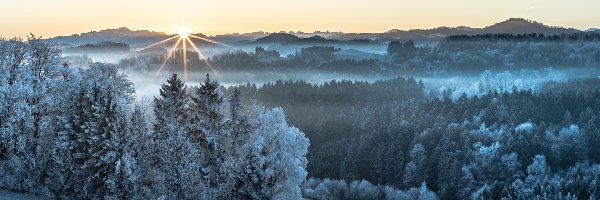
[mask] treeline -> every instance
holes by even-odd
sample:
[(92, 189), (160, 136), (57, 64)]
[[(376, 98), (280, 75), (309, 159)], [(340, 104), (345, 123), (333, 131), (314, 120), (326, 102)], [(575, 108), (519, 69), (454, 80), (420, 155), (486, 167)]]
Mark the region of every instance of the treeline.
[(123, 43), (119, 43), (108, 41), (104, 41), (106, 42), (101, 42), (97, 44), (87, 44), (75, 47), (66, 48), (64, 51), (67, 52), (82, 52), (100, 53), (121, 52), (129, 52), (131, 47), (127, 44)]
[(336, 81), (317, 86), (301, 82), (281, 81), (258, 88), (252, 85), (240, 86), (240, 90), (247, 94), (254, 94), (256, 100), (270, 107), (281, 107), (285, 109), (290, 123), (306, 133), (311, 142), (308, 154), (308, 172), (310, 177), (340, 179), (348, 181), (364, 179), (372, 183), (394, 186), (400, 188), (415, 188), (424, 183), (443, 199), (488, 199), (513, 198), (520, 199), (543, 198), (599, 198), (600, 194), (596, 190), (600, 176), (600, 153), (595, 146), (599, 141), (600, 135), (600, 100), (599, 79), (575, 80), (564, 83), (549, 83), (539, 92), (524, 91), (498, 92), (491, 91), (486, 95), (469, 98), (465, 95), (456, 100), (425, 97), (421, 85), (413, 79), (398, 78), (374, 83)]
[(485, 70), (503, 71), (508, 70), (530, 69), (552, 67), (557, 69), (566, 68), (596, 67), (600, 62), (600, 43), (592, 42), (499, 42), (479, 41), (465, 42), (443, 41), (434, 46), (413, 46), (411, 41), (403, 42), (402, 48), (391, 48), (399, 43), (389, 43), (388, 54), (391, 60), (387, 69), (394, 69), (405, 72), (442, 74), (447, 73), (465, 73), (478, 74)]
[[(478, 74), (485, 70), (504, 71), (508, 70), (515, 71), (522, 69), (540, 69), (550, 67), (557, 69), (594, 67), (600, 64), (600, 44), (594, 39), (584, 39), (580, 42), (570, 40), (550, 41), (546, 39), (532, 40), (509, 39), (520, 36), (508, 35), (482, 35), (478, 36), (467, 36), (475, 39), (453, 39), (442, 41), (434, 45), (418, 45), (411, 41), (400, 42), (395, 40), (388, 44), (386, 56), (357, 59), (348, 59), (336, 58), (333, 54), (341, 50), (333, 46), (314, 46), (300, 49), (295, 53), (285, 57), (280, 57), (277, 51), (267, 51), (262, 48), (256, 48), (255, 52), (246, 52), (242, 51), (230, 52), (214, 56), (205, 60), (200, 58), (195, 52), (188, 52), (187, 63), (190, 70), (202, 72), (211, 72), (215, 70), (221, 72), (279, 72), (284, 73), (297, 72), (369, 74), (447, 74), (451, 73), (468, 74)], [(167, 59), (165, 55), (150, 55), (146, 54), (124, 59), (119, 64), (120, 68), (155, 71)], [(178, 51), (166, 61), (167, 69), (180, 72), (183, 68), (183, 56), (182, 51)], [(506, 38), (497, 40), (477, 39), (477, 37)], [(531, 34), (520, 37), (529, 38), (541, 38)]]
[(446, 37), (446, 41), (459, 42), (484, 41), (509, 42), (509, 41), (514, 42), (566, 42), (573, 41), (592, 42), (596, 42), (600, 41), (600, 34), (593, 32), (582, 32), (580, 33), (565, 34), (555, 35), (547, 35), (534, 33), (514, 34), (488, 34), (466, 35), (451, 35)]
[(0, 189), (36, 194), (55, 199), (296, 199), (302, 198), (301, 187), (307, 176), (306, 172), (308, 140), (298, 129), (288, 126), (282, 109), (265, 110), (258, 106), (245, 107), (239, 103), (240, 93), (235, 91), (231, 96), (223, 96), (219, 84), (207, 78), (199, 87), (189, 87), (174, 74), (160, 87), (160, 94), (148, 104), (134, 102), (134, 90), (132, 84), (110, 64), (95, 63), (86, 70), (63, 64), (59, 51), (50, 44), (33, 36), (25, 42), (20, 39), (0, 40)]
[[(332, 46), (311, 46), (313, 47), (302, 48), (295, 53), (286, 57), (280, 57), (279, 52), (273, 50), (269, 51), (261, 47), (255, 48), (255, 52), (250, 52), (238, 51), (219, 54), (205, 60), (199, 57), (196, 52), (188, 51), (187, 58), (188, 70), (194, 71), (211, 73), (215, 70), (221, 72), (292, 72), (296, 71), (325, 72), (354, 73), (360, 73), (365, 74), (381, 72), (383, 62), (376, 59), (352, 60), (354, 59), (334, 59), (332, 54), (341, 50)], [(166, 63), (166, 68), (176, 72), (183, 71), (183, 50), (176, 50), (172, 56), (168, 58), (164, 55), (154, 54), (143, 54), (132, 57), (122, 59), (118, 64), (119, 68), (149, 71), (153, 71), (158, 70), (162, 63)]]

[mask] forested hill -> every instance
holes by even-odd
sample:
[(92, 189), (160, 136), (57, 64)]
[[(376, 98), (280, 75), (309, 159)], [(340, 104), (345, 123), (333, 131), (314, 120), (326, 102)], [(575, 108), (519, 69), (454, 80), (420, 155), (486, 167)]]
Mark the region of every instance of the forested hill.
[[(573, 80), (566, 82), (549, 82), (538, 93), (527, 90), (498, 93), (492, 90), (487, 94), (470, 98), (465, 95), (455, 100), (423, 96), (422, 85), (413, 79), (397, 78), (370, 84), (362, 82), (334, 81), (319, 85), (289, 81), (281, 81), (258, 88), (252, 85), (241, 86), (240, 90), (248, 99), (255, 99), (270, 107), (282, 107), (287, 113), (287, 120), (307, 135), (311, 142), (308, 154), (308, 172), (310, 177), (350, 180), (366, 179), (370, 182), (402, 188), (419, 187), (423, 181), (443, 199), (491, 198), (533, 198), (540, 197), (563, 198), (568, 196), (581, 198), (598, 197), (597, 190), (600, 171), (600, 153), (595, 146), (600, 140), (600, 79)], [(335, 188), (335, 183), (323, 182), (320, 187)]]
[(446, 37), (446, 41), (458, 41), (462, 42), (469, 41), (502, 41), (509, 42), (507, 41), (530, 42), (566, 42), (570, 41), (573, 42), (577, 41), (584, 42), (600, 42), (600, 33), (592, 32), (578, 32), (580, 33), (564, 34), (558, 34), (548, 35), (533, 33), (512, 34), (508, 33), (496, 34), (488, 34), (466, 35), (451, 35)]

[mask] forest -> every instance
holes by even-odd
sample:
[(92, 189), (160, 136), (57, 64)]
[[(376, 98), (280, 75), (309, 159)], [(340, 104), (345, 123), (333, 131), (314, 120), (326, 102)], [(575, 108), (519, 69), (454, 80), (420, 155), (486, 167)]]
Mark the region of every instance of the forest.
[[(541, 69), (550, 67), (558, 69), (581, 68), (592, 68), (600, 64), (600, 51), (599, 34), (591, 33), (580, 33), (568, 35), (521, 34), (517, 35), (508, 34), (460, 35), (450, 36), (434, 45), (409, 40), (403, 41), (392, 41), (381, 45), (386, 47), (386, 54), (380, 56), (364, 57), (359, 57), (355, 59), (337, 58), (333, 55), (343, 49), (325, 44), (304, 47), (288, 55), (281, 54), (276, 48), (271, 49), (258, 46), (253, 52), (239, 50), (224, 53), (208, 58), (205, 63), (195, 52), (187, 51), (189, 61), (188, 65), (192, 71), (208, 73), (212, 72), (211, 67), (220, 72), (252, 72), (256, 73), (281, 72), (345, 73), (367, 75), (391, 74), (428, 75), (446, 75), (450, 74), (471, 75), (476, 75), (485, 70), (503, 71), (507, 70), (511, 71), (523, 69)], [(120, 69), (151, 71), (156, 70), (165, 60), (162, 54), (141, 54), (123, 59), (117, 64)], [(182, 67), (183, 50), (177, 50), (175, 54), (166, 61), (171, 70), (179, 72)]]
[[(390, 42), (383, 58), (364, 60), (335, 60), (331, 54), (342, 50), (332, 46), (310, 46), (283, 57), (276, 51), (259, 47), (253, 52), (231, 52), (209, 58), (207, 62), (224, 71), (310, 70), (332, 72), (344, 70), (354, 73), (397, 71), (396, 76), (375, 81), (337, 80), (315, 83), (299, 80), (282, 80), (261, 84), (221, 85), (210, 72), (195, 84), (188, 84), (177, 72), (164, 79), (153, 98), (137, 99), (135, 86), (121, 70), (125, 68), (153, 71), (152, 64), (161, 64), (165, 58), (154, 55), (142, 55), (122, 60), (119, 64), (95, 63), (80, 67), (68, 62), (53, 43), (32, 36), (25, 39), (0, 39), (0, 175), (0, 189), (33, 194), (55, 199), (441, 199), (594, 199), (600, 197), (600, 152), (595, 146), (600, 140), (600, 78), (585, 78), (543, 82), (536, 90), (506, 80), (503, 73), (494, 77), (490, 71), (540, 69), (547, 67), (592, 67), (600, 62), (600, 46), (594, 42), (560, 41), (545, 42), (519, 41), (486, 41), (485, 36), (473, 36), (472, 41), (443, 41), (434, 47), (418, 45), (412, 41)], [(476, 85), (477, 93), (469, 93), (450, 87), (440, 90), (429, 89), (429, 82), (406, 75), (418, 71), (477, 73), (480, 78)], [(181, 50), (169, 61), (176, 67)], [(206, 65), (205, 61), (190, 59), (191, 64)]]
[(575, 197), (585, 199), (598, 197), (596, 190), (598, 186), (600, 154), (595, 146), (600, 140), (600, 121), (597, 115), (600, 111), (600, 79), (575, 79), (564, 82), (547, 82), (540, 91), (518, 90), (502, 92), (490, 91), (485, 95), (469, 98), (465, 94), (456, 100), (445, 97), (432, 97), (424, 94), (422, 83), (410, 78), (397, 78), (373, 83), (344, 81), (332, 81), (319, 86), (303, 82), (278, 82), (258, 88), (251, 85), (241, 86), (239, 90), (249, 95), (248, 101), (254, 98), (271, 107), (282, 107), (286, 112), (290, 123), (304, 131), (311, 143), (307, 156), (309, 176), (324, 179), (358, 180), (363, 179), (375, 184), (390, 185), (401, 188), (415, 188), (424, 183), (442, 199), (534, 199), (538, 198), (563, 199)]
[[(25, 41), (19, 38), (0, 41), (1, 54), (0, 101), (0, 189), (34, 194), (57, 199), (300, 199), (309, 190), (306, 167), (309, 140), (303, 132), (287, 123), (282, 108), (267, 108), (258, 103), (242, 104), (242, 94), (236, 89), (225, 95), (223, 87), (208, 76), (199, 86), (187, 86), (175, 73), (158, 89), (160, 93), (149, 102), (135, 101), (133, 84), (111, 64), (95, 63), (85, 69), (71, 66), (61, 58), (60, 51), (47, 41), (32, 36)], [(436, 198), (435, 194), (422, 185), (405, 191), (393, 186), (377, 186), (365, 181), (350, 182), (348, 192), (361, 193), (365, 190), (373, 190), (374, 194), (409, 199), (425, 196)], [(313, 192), (316, 198), (329, 198), (317, 192)], [(310, 183), (315, 184), (320, 181), (310, 179)]]

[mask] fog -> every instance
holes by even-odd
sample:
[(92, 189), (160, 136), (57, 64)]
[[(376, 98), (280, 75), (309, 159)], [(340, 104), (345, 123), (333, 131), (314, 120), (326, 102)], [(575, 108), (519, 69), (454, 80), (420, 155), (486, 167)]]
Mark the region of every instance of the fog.
[[(259, 87), (266, 83), (272, 83), (278, 80), (304, 81), (318, 86), (333, 80), (344, 80), (373, 82), (398, 77), (412, 77), (423, 82), (427, 93), (431, 95), (440, 95), (447, 90), (451, 90), (453, 99), (459, 98), (464, 92), (467, 96), (482, 95), (491, 90), (511, 92), (514, 88), (518, 90), (529, 90), (536, 91), (544, 83), (548, 81), (562, 81), (574, 78), (595, 78), (600, 77), (600, 68), (587, 66), (577, 67), (562, 67), (558, 68), (548, 67), (535, 67), (529, 68), (525, 67), (511, 70), (495, 70), (482, 67), (473, 67), (481, 70), (465, 73), (461, 72), (429, 71), (416, 72), (412, 71), (375, 71), (367, 73), (360, 73), (340, 71), (328, 71), (299, 69), (277, 70), (251, 70), (222, 72), (217, 70), (198, 70), (193, 66), (188, 66), (186, 84), (190, 86), (197, 86), (206, 79), (206, 74), (210, 75), (211, 79), (217, 81), (223, 86), (227, 87), (250, 83)], [(145, 64), (146, 69), (142, 70), (134, 67), (120, 67), (120, 72), (125, 74), (135, 86), (137, 98), (151, 97), (157, 95), (160, 87), (171, 74), (175, 73), (184, 79), (185, 73), (181, 70), (172, 70), (178, 67), (168, 64), (158, 73), (159, 64)], [(83, 52), (62, 54), (71, 62), (84, 66), (94, 62), (104, 62), (118, 65), (125, 58), (137, 60), (138, 48), (128, 53), (124, 52), (92, 53)], [(206, 48), (204, 54), (209, 58), (234, 52), (246, 52), (252, 55), (256, 46), (246, 45), (241, 48), (232, 49), (222, 48)], [(357, 46), (345, 45), (339, 50), (352, 49), (379, 56), (379, 60), (385, 60), (385, 45)], [(305, 46), (283, 46), (275, 45), (265, 45), (266, 50), (279, 52), (282, 58), (291, 57)]]
[[(277, 72), (265, 73), (239, 72), (235, 73), (203, 72), (188, 72), (186, 82), (187, 86), (199, 86), (205, 79), (208, 73), (211, 79), (217, 81), (221, 85), (225, 87), (235, 86), (249, 83), (257, 85), (259, 87), (266, 83), (273, 83), (278, 80), (283, 80), (304, 81), (316, 85), (321, 85), (326, 82), (334, 80), (340, 80), (363, 81), (372, 83), (379, 80), (383, 80), (398, 77), (412, 77), (423, 82), (427, 93), (440, 96), (444, 91), (448, 89), (452, 90), (452, 98), (455, 99), (459, 97), (464, 93), (468, 96), (481, 95), (485, 94), (488, 90), (495, 90), (499, 92), (512, 92), (513, 85), (518, 90), (530, 90), (535, 91), (539, 90), (544, 83), (548, 81), (564, 81), (575, 78), (577, 79), (596, 78), (600, 73), (600, 68), (573, 68), (556, 70), (551, 68), (540, 70), (530, 70), (506, 71), (499, 72), (491, 71), (485, 71), (478, 75), (458, 75), (440, 76), (396, 74), (360, 75), (356, 74), (304, 72), (276, 73)], [(139, 99), (158, 95), (160, 85), (165, 83), (165, 80), (174, 73), (183, 78), (185, 74), (178, 71), (174, 72), (165, 70), (157, 74), (156, 72), (143, 72), (132, 70), (121, 70), (135, 86), (137, 95)], [(487, 88), (481, 89), (482, 85)]]
[[(235, 86), (248, 83), (260, 86), (266, 83), (272, 83), (278, 80), (291, 80), (298, 81), (302, 80), (314, 84), (319, 85), (332, 80), (348, 80), (373, 82), (379, 80), (395, 77), (391, 75), (362, 76), (354, 74), (328, 73), (295, 72), (291, 73), (275, 73), (277, 72), (265, 73), (237, 72), (238, 73), (202, 72), (189, 72), (187, 76), (186, 84), (190, 86), (197, 86), (206, 79), (206, 74), (209, 74), (210, 78), (217, 81), (221, 85), (225, 87)], [(184, 78), (184, 73), (180, 72), (163, 71), (157, 74), (156, 72), (143, 72), (132, 70), (121, 70), (135, 86), (138, 97), (152, 96), (158, 94), (160, 86), (169, 77), (175, 72), (180, 77)]]

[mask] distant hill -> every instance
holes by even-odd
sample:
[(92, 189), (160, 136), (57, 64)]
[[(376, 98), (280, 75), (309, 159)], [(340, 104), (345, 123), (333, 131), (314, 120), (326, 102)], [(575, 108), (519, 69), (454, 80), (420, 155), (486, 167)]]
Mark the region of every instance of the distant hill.
[(600, 29), (594, 28), (589, 28), (591, 29), (587, 29), (586, 32), (593, 32), (600, 33)]
[(131, 51), (129, 45), (122, 43), (118, 43), (110, 41), (104, 41), (106, 42), (101, 42), (97, 44), (87, 44), (75, 47), (68, 48), (64, 49), (64, 52), (69, 53), (83, 52), (92, 53), (98, 53), (119, 52), (127, 52)]
[(576, 29), (570, 28), (566, 28), (555, 26), (549, 26), (533, 21), (528, 20), (521, 18), (512, 18), (505, 21), (497, 23), (493, 25), (484, 28), (478, 31), (480, 33), (490, 33), (494, 34), (503, 33), (517, 34), (528, 33), (541, 33), (546, 35), (563, 34), (563, 33), (567, 34), (581, 32), (581, 31)]
[(241, 34), (237, 33), (228, 34), (218, 35), (211, 37), (212, 39), (223, 42), (228, 43), (233, 43), (247, 41), (253, 41), (259, 38), (265, 37), (269, 35), (270, 34), (262, 31), (258, 32), (245, 33)]
[(287, 33), (273, 33), (264, 37), (256, 39), (254, 42), (257, 43), (284, 43), (286, 42), (298, 40), (299, 38), (298, 36)]
[(88, 44), (94, 44), (106, 41), (110, 41), (119, 43), (123, 43), (127, 44), (131, 46), (143, 46), (152, 43), (160, 41), (170, 36), (161, 32), (157, 32), (145, 30), (141, 30), (133, 31), (127, 28), (123, 27), (116, 29), (108, 29), (99, 31), (95, 31), (67, 36), (61, 36), (49, 39), (54, 42), (60, 44), (66, 44), (70, 45), (77, 46)]
[(495, 34), (504, 33), (514, 34), (533, 33), (548, 35), (577, 33), (583, 31), (571, 28), (566, 28), (555, 26), (549, 26), (533, 21), (520, 18), (510, 18), (510, 19), (482, 28), (473, 28), (465, 26), (451, 27), (441, 27), (430, 29), (421, 29), (405, 30), (393, 29), (384, 33), (345, 33), (334, 35), (327, 38), (331, 39), (346, 40), (366, 38), (377, 40), (390, 40), (399, 39), (406, 40), (410, 39), (415, 40), (431, 40), (442, 39), (447, 36), (452, 35), (473, 35), (489, 33)]
[[(504, 33), (516, 34), (533, 33), (548, 35), (561, 34), (565, 33), (567, 34), (584, 32), (576, 29), (545, 25), (541, 23), (520, 18), (512, 18), (483, 28), (474, 28), (465, 26), (449, 27), (441, 27), (430, 29), (419, 29), (405, 30), (393, 29), (389, 31), (381, 33), (355, 33), (325, 32), (317, 31), (313, 33), (293, 32), (268, 33), (263, 31), (239, 34), (238, 33), (219, 35), (208, 38), (213, 40), (228, 44), (235, 44), (254, 45), (258, 43), (299, 44), (312, 44), (321, 42), (330, 44), (348, 41), (363, 41), (366, 45), (369, 41), (376, 42), (385, 42), (393, 40), (441, 40), (450, 35), (475, 35), (489, 33), (493, 34)], [(174, 36), (163, 33), (145, 30), (132, 30), (124, 28), (102, 30), (68, 36), (62, 36), (49, 39), (64, 46), (78, 46), (88, 44), (96, 44), (105, 41), (110, 41), (127, 44), (134, 48), (142, 47), (165, 39)], [(196, 42), (205, 43), (205, 42), (193, 39)], [(598, 32), (598, 30), (594, 29), (592, 31)], [(205, 36), (199, 33), (198, 36)]]
[(341, 41), (333, 39), (327, 39), (323, 37), (318, 35), (315, 35), (310, 37), (304, 38), (300, 38), (296, 40), (290, 41), (283, 43), (283, 45), (318, 45), (325, 44), (340, 43)]

